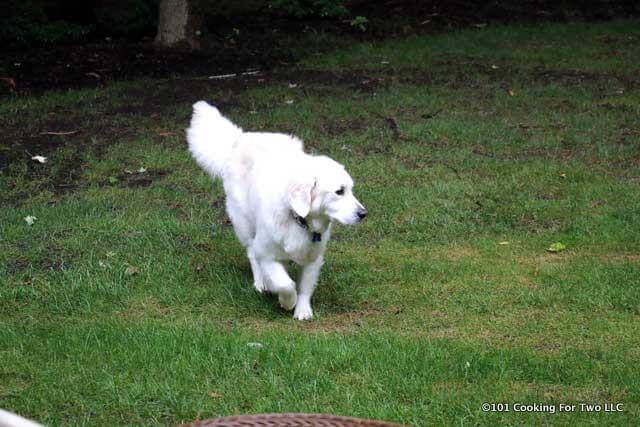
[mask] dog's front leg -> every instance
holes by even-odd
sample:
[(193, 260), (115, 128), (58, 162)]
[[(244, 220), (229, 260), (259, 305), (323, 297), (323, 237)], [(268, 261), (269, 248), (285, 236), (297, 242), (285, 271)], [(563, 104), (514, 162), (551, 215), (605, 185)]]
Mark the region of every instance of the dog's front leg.
[(311, 306), (311, 299), (315, 289), (320, 271), (323, 264), (323, 257), (319, 256), (314, 262), (303, 267), (300, 281), (298, 298), (294, 313), (294, 318), (298, 320), (310, 320), (313, 316), (313, 312)]
[(286, 270), (282, 264), (276, 261), (265, 261), (260, 261), (260, 266), (267, 280), (269, 291), (278, 294), (280, 304), (284, 309), (289, 310), (293, 309), (295, 307), (297, 299), (296, 284), (289, 276)]

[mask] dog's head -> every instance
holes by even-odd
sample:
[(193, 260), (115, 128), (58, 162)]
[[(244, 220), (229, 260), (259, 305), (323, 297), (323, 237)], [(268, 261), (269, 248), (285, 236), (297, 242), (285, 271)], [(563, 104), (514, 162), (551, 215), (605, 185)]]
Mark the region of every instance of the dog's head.
[(307, 178), (304, 182), (295, 183), (289, 193), (289, 203), (293, 211), (299, 216), (304, 218), (311, 214), (313, 216), (325, 216), (344, 225), (352, 225), (361, 221), (366, 217), (367, 212), (363, 205), (356, 199), (353, 193), (353, 180), (342, 165), (325, 156), (315, 156), (312, 161), (311, 171), (314, 179)]

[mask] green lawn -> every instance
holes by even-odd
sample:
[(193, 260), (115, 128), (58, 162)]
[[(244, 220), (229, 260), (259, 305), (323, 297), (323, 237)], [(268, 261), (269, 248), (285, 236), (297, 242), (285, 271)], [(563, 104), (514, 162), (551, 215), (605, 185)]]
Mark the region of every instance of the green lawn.
[[(296, 69), (245, 77), (246, 84), (204, 79), (141, 80), (35, 96), (0, 99), (1, 156), (11, 160), (0, 176), (0, 406), (51, 425), (173, 424), (194, 419), (244, 413), (283, 412), (321, 412), (390, 420), (411, 425), (636, 425), (640, 413), (640, 24), (636, 20), (599, 24), (558, 24), (535, 27), (492, 27), (373, 43), (350, 44), (328, 37), (322, 52), (308, 51)], [(225, 217), (221, 184), (212, 182), (189, 158), (183, 133), (194, 100), (212, 100), (245, 129), (291, 132), (303, 138), (309, 151), (326, 153), (346, 165), (356, 182), (355, 192), (370, 214), (360, 227), (336, 229), (314, 299), (315, 320), (301, 323), (279, 308), (275, 297), (258, 295), (252, 288), (249, 264)], [(514, 412), (482, 412), (483, 402), (517, 404), (623, 404), (623, 412)], [(567, 246), (560, 254), (545, 250), (558, 241)], [(29, 159), (39, 153), (49, 158), (43, 165)], [(40, 135), (47, 131), (76, 131), (67, 135)], [(23, 218), (37, 217), (30, 227)]]

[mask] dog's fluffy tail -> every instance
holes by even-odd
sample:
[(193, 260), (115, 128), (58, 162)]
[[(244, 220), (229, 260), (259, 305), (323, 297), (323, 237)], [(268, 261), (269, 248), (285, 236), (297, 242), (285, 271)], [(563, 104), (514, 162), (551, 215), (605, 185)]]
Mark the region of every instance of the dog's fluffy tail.
[(203, 101), (199, 101), (193, 105), (193, 113), (190, 126), (187, 130), (187, 138), (190, 152), (198, 164), (214, 178), (221, 177), (227, 162), (230, 157), (236, 143), (243, 131), (226, 118), (222, 116), (218, 109)]

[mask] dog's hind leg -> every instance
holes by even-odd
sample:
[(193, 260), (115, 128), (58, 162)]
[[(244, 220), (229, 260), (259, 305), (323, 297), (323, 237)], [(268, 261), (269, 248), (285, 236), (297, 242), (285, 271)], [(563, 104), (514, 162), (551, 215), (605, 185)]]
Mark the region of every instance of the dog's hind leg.
[(260, 293), (262, 293), (267, 290), (261, 268), (258, 262), (251, 246), (247, 247), (247, 255), (250, 262), (254, 280), (253, 285), (256, 290)]
[(227, 213), (232, 223), (234, 231), (238, 239), (244, 247), (248, 247), (252, 244), (255, 237), (255, 227), (253, 223), (241, 210), (237, 208), (237, 203), (232, 203), (228, 197), (227, 202)]
[(262, 272), (258, 263), (254, 252), (252, 246), (255, 239), (255, 228), (252, 224), (239, 209), (235, 209), (235, 205), (229, 202), (227, 198), (227, 213), (232, 222), (236, 236), (241, 243), (247, 250), (247, 256), (250, 263), (254, 281), (253, 285), (256, 290), (260, 293), (264, 292), (266, 289)]
[(284, 309), (289, 310), (293, 309), (295, 307), (297, 299), (297, 295), (295, 282), (290, 278), (286, 270), (282, 264), (276, 261), (267, 261), (261, 260), (259, 263), (262, 271), (267, 281), (269, 291), (278, 294), (280, 304)]

